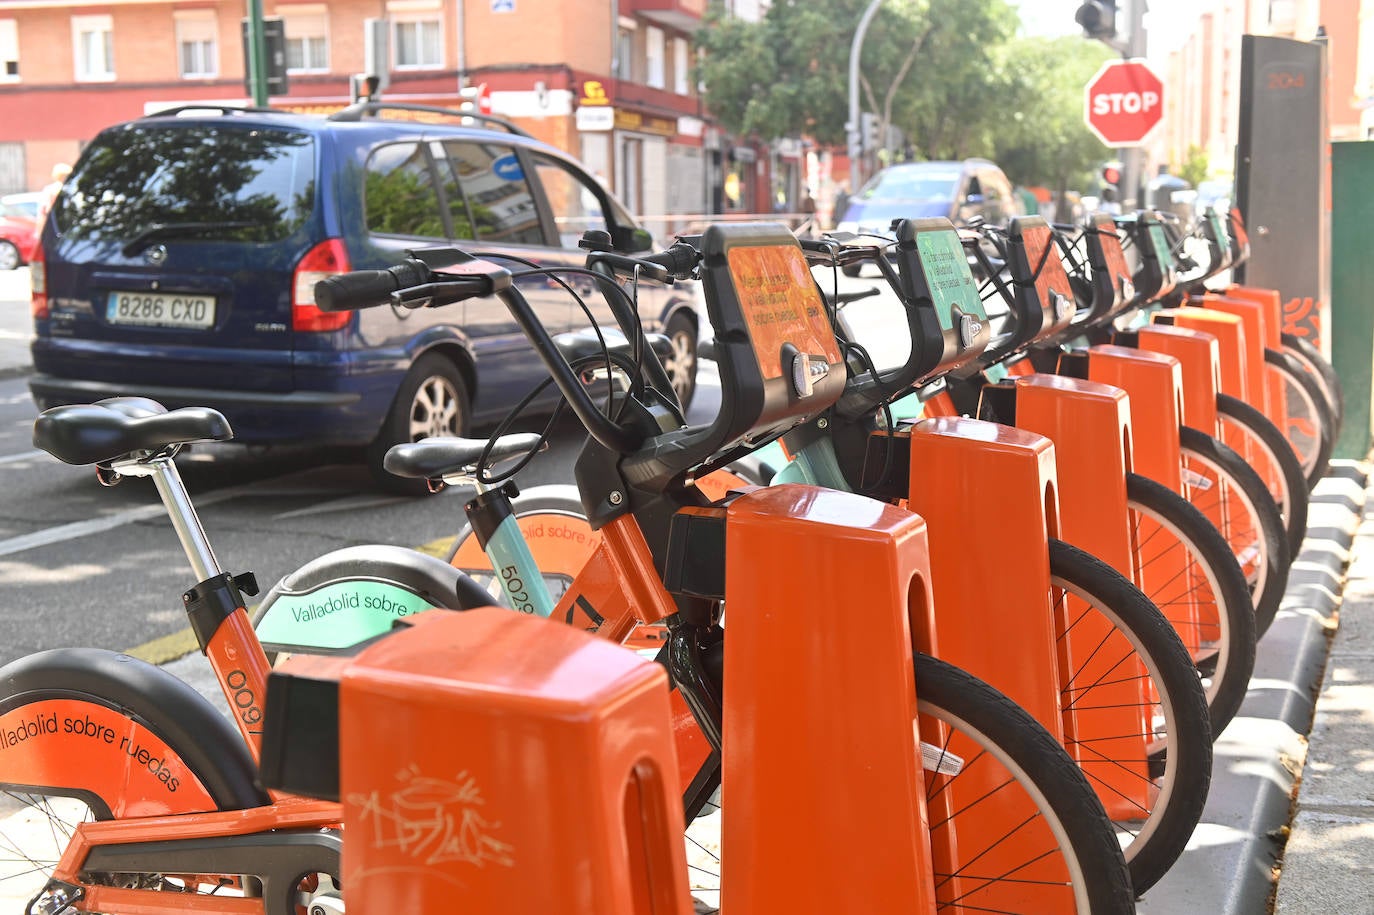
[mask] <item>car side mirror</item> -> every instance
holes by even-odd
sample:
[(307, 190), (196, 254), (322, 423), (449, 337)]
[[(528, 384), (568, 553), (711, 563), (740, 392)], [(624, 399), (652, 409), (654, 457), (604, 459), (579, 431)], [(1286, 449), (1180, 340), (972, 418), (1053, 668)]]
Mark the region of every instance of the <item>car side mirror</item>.
[(612, 238), (615, 249), (623, 253), (633, 253), (653, 249), (653, 238), (650, 232), (642, 228), (637, 227), (616, 225), (612, 229)]

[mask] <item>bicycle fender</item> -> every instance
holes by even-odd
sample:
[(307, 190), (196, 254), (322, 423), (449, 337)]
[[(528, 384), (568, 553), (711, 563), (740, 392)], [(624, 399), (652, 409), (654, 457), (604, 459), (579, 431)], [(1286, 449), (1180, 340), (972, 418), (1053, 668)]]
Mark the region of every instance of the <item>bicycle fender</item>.
[(390, 630), (397, 620), (429, 608), (464, 610), (496, 603), (495, 599), (464, 573), (437, 558), (405, 548), (386, 545), (368, 545), (343, 548), (321, 556), (282, 578), (268, 593), (254, 614), (254, 626), (266, 651), (319, 654), (348, 653), (351, 649)]

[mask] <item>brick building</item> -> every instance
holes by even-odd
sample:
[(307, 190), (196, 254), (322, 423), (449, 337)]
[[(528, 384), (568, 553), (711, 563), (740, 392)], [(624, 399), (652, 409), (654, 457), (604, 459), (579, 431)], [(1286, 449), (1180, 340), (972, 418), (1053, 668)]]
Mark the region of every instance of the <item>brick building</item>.
[[(352, 101), (352, 76), (364, 72), (370, 44), (389, 59), (382, 96), (387, 100), (449, 106), (462, 102), (461, 87), (484, 86), (492, 111), (577, 157), (606, 179), (631, 210), (646, 217), (651, 229), (672, 214), (770, 211), (779, 193), (788, 201), (799, 200), (803, 153), (801, 143), (736, 144), (714, 124), (698, 95), (692, 72), (694, 33), (700, 28), (706, 0), (332, 0), (328, 2), (264, 2), (264, 15), (284, 21), (289, 90), (269, 101), (275, 107), (326, 114)], [(100, 4), (46, 0), (0, 0), (0, 193), (46, 185), (53, 164), (74, 161), (84, 143), (106, 125), (191, 101), (246, 104), (243, 0), (106, 0)], [(757, 4), (735, 0), (737, 15), (757, 16)]]

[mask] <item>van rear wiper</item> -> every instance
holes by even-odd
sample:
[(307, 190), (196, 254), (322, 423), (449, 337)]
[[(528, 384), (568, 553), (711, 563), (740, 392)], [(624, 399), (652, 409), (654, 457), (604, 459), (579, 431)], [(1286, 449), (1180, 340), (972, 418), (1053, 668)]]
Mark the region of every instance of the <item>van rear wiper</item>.
[(122, 254), (128, 258), (146, 249), (152, 241), (161, 238), (172, 237), (182, 233), (192, 233), (210, 231), (220, 229), (247, 228), (255, 227), (257, 223), (246, 221), (225, 221), (221, 222), (192, 222), (155, 224), (143, 230), (123, 246)]

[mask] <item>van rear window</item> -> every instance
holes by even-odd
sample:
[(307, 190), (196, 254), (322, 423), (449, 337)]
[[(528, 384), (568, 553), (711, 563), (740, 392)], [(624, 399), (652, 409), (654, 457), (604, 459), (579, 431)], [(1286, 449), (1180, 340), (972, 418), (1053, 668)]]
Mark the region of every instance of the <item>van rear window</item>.
[(312, 135), (298, 131), (242, 125), (138, 124), (100, 135), (85, 153), (55, 205), (57, 228), (71, 239), (128, 241), (163, 226), (163, 240), (190, 238), (226, 241), (267, 242), (286, 238), (308, 220), (314, 203), (315, 145)]

